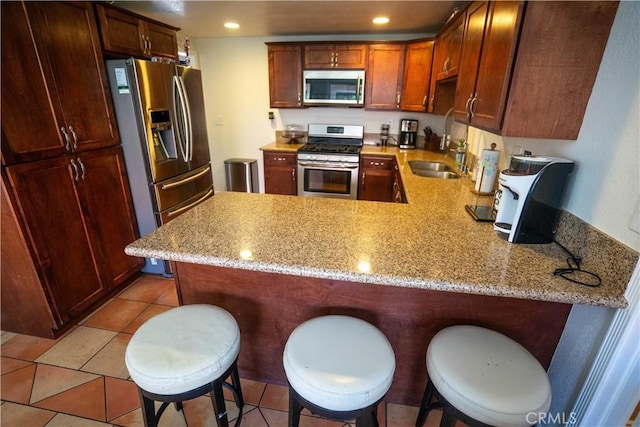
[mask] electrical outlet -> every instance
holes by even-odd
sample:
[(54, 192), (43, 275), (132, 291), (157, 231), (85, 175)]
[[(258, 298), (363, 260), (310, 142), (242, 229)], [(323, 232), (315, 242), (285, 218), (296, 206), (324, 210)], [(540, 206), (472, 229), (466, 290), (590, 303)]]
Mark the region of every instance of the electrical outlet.
[(224, 125), (223, 116), (216, 116), (215, 119), (215, 126), (222, 126)]

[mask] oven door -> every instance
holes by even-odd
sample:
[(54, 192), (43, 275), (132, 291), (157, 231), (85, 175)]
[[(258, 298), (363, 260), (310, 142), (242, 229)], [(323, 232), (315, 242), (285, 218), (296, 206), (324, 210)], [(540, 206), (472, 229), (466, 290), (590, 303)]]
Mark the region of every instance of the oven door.
[(341, 163), (319, 162), (300, 160), (298, 163), (298, 195), (308, 197), (321, 197), (351, 199), (357, 199), (357, 188), (359, 163)]

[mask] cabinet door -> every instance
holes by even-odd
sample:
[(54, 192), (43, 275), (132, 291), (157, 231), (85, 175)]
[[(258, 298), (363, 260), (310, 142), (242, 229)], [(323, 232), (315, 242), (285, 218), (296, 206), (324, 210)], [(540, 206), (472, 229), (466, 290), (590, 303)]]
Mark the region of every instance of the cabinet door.
[(299, 45), (270, 45), (268, 49), (269, 82), (270, 102), (271, 108), (302, 108), (302, 47)]
[(133, 56), (140, 57), (145, 55), (144, 49), (145, 45), (144, 34), (140, 24), (140, 20), (136, 17), (120, 11), (97, 4), (96, 7), (102, 34), (102, 41), (104, 50), (117, 53), (121, 53)]
[(434, 64), (433, 72), (438, 80), (450, 78), (457, 75), (461, 53), (462, 41), (463, 40), (466, 14), (461, 12), (447, 28), (437, 37), (436, 45), (440, 44), (439, 54)]
[(62, 107), (63, 123), (73, 151), (79, 151), (117, 145), (119, 142), (101, 53), (99, 36), (91, 4), (83, 2), (25, 2), (26, 8), (31, 24), (38, 53), (52, 98), (57, 97)]
[[(3, 163), (10, 164), (43, 159), (64, 154), (66, 150), (60, 127), (63, 122), (61, 105), (55, 96), (50, 98), (49, 88), (46, 84), (31, 35), (30, 26), (24, 8), (24, 4), (20, 2), (1, 2), (2, 23), (1, 28), (1, 71), (2, 151)], [(38, 135), (37, 139), (31, 136)]]
[(475, 97), (470, 107), (472, 114), (471, 122), (474, 126), (499, 132), (501, 128), (504, 111), (515, 51), (521, 12), (524, 3), (517, 1), (500, 1), (491, 3), (484, 37), (481, 57), (477, 75)]
[(141, 268), (144, 263), (143, 259), (129, 256), (124, 252), (124, 248), (139, 237), (125, 170), (124, 161), (119, 147), (102, 150), (96, 150), (72, 157), (76, 161), (80, 176), (76, 184), (87, 216), (90, 220), (91, 228), (91, 240), (96, 248), (97, 263), (101, 271), (104, 282), (109, 289), (113, 288), (120, 284)]
[(297, 167), (296, 154), (288, 152), (268, 151), (263, 153), (264, 169), (265, 193), (272, 194), (297, 195)]
[(400, 108), (403, 66), (405, 45), (401, 44), (381, 44), (369, 46), (367, 73), (365, 77), (366, 84), (365, 105), (366, 109), (391, 110), (399, 110)]
[(458, 76), (455, 100), (454, 105), (454, 115), (458, 121), (469, 123), (471, 118), (470, 107), (476, 92), (476, 84), (477, 72), (479, 65), (488, 7), (488, 2), (474, 2), (467, 11), (467, 16), (465, 27), (464, 38), (462, 44), (462, 53)]
[(67, 322), (106, 293), (106, 287), (98, 273), (94, 246), (90, 244), (87, 231), (91, 226), (85, 219), (75, 181), (79, 170), (70, 163), (71, 157), (64, 156), (53, 159), (13, 166), (5, 168), (20, 211), (24, 217), (27, 238), (32, 246), (36, 262), (40, 269), (44, 287), (51, 300), (52, 308), (57, 315), (61, 325)]
[(313, 44), (304, 46), (304, 69), (310, 69), (333, 68), (334, 50), (334, 46), (331, 44)]
[(150, 57), (160, 56), (178, 59), (177, 34), (175, 30), (150, 22), (146, 22), (145, 25), (146, 29), (145, 34), (148, 39), (148, 53)]
[(429, 89), (431, 74), (434, 40), (407, 43), (405, 55), (404, 72), (402, 95), (402, 111), (426, 111), (428, 103)]
[(366, 67), (366, 57), (367, 49), (366, 45), (338, 44), (334, 48), (334, 61), (335, 67), (340, 68), (363, 69)]
[(393, 200), (393, 172), (392, 167), (394, 162), (394, 158), (386, 157), (362, 156), (361, 163), (360, 180), (358, 190), (358, 200), (365, 200), (389, 202)]

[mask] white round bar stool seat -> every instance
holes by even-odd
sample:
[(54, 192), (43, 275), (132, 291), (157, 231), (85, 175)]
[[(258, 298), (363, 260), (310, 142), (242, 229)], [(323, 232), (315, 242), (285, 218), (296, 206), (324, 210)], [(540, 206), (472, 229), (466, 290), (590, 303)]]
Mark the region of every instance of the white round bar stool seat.
[[(222, 308), (204, 304), (195, 304), (173, 308), (148, 320), (135, 332), (126, 349), (125, 362), (131, 378), (137, 384), (143, 403), (143, 412), (146, 418), (154, 418), (146, 425), (156, 425), (164, 408), (158, 413), (146, 411), (144, 406), (150, 405), (147, 409), (153, 408), (153, 401), (172, 402), (180, 402), (211, 392), (214, 405), (218, 417), (219, 425), (228, 425), (222, 392), (222, 385), (230, 387), (238, 405), (242, 407), (243, 403), (236, 363), (240, 346), (240, 330), (233, 316)], [(232, 385), (224, 383), (225, 379), (231, 375)], [(218, 392), (221, 396), (214, 396)]]
[[(437, 333), (428, 346), (426, 360), (429, 379), (447, 415), (447, 405), (451, 408), (481, 425), (504, 426), (527, 426), (536, 424), (549, 409), (551, 401), (551, 392), (550, 383), (545, 370), (533, 355), (517, 342), (495, 331), (481, 327), (466, 325), (459, 325), (446, 328)], [(419, 414), (417, 425), (423, 424), (427, 414)], [(423, 400), (420, 411), (429, 405), (430, 397)], [(428, 393), (428, 384), (425, 397)]]
[(395, 355), (389, 342), (381, 331), (365, 321), (353, 317), (337, 315), (331, 315), (314, 318), (301, 324), (292, 332), (285, 346), (283, 357), (283, 364), (290, 387), (290, 407), (289, 416), (296, 420), (288, 425), (298, 426), (300, 405), (321, 416), (339, 420), (356, 418), (356, 425), (377, 425), (376, 416), (377, 406), (391, 386), (395, 369)]

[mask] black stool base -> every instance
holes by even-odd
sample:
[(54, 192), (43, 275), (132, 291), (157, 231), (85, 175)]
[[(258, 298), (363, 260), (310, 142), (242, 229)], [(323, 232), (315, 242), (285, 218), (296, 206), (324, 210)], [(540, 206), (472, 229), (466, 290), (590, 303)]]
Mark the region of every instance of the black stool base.
[(380, 399), (373, 404), (364, 408), (351, 411), (332, 411), (314, 404), (305, 399), (296, 392), (289, 383), (289, 404), (288, 427), (299, 427), (300, 415), (303, 408), (310, 410), (311, 412), (324, 418), (336, 421), (341, 421), (356, 420), (356, 427), (379, 427), (377, 416), (377, 409), (379, 404), (383, 398)]
[[(159, 420), (163, 413), (170, 403), (174, 403), (177, 411), (182, 410), (182, 401), (189, 400), (201, 396), (207, 393), (211, 393), (211, 398), (218, 427), (228, 427), (229, 425), (223, 391), (223, 387), (227, 388), (233, 395), (235, 403), (240, 411), (234, 427), (239, 427), (241, 423), (244, 403), (237, 366), (237, 358), (230, 367), (217, 379), (196, 389), (183, 393), (172, 395), (162, 395), (151, 393), (138, 387), (138, 390), (142, 405), (141, 405), (145, 427), (157, 427)], [(155, 402), (163, 402), (157, 412), (155, 410)], [(231, 377), (231, 384), (225, 381), (229, 377)]]
[[(440, 427), (453, 427), (458, 419), (471, 427), (492, 427), (472, 418), (457, 409), (441, 396), (429, 378), (427, 383), (416, 421), (416, 427), (422, 427), (424, 424), (430, 411), (437, 408), (444, 408), (440, 424)], [(435, 395), (437, 401), (431, 402)]]

